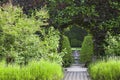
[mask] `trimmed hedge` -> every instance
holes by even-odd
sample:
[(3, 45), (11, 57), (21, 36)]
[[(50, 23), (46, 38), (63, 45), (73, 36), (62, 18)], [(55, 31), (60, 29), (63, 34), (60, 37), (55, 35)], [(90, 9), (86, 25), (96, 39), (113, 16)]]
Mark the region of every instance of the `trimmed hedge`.
[(68, 67), (72, 64), (73, 60), (72, 52), (70, 44), (68, 37), (63, 35), (62, 46), (62, 50), (64, 51), (65, 49), (66, 52), (63, 57), (63, 67)]
[(57, 64), (52, 62), (52, 63), (48, 61), (40, 60), (42, 61), (36, 62), (38, 61), (34, 61), (29, 64), (26, 66), (20, 68), (20, 66), (14, 65), (9, 65), (6, 67), (2, 65), (4, 64), (0, 64), (0, 80), (61, 80), (63, 78), (63, 74), (61, 66)]
[(120, 60), (109, 60), (107, 61), (101, 61), (91, 65), (89, 68), (89, 72), (92, 79), (93, 80), (120, 80)]
[(87, 64), (85, 65), (87, 65), (92, 61), (93, 49), (93, 42), (92, 37), (93, 36), (89, 35), (85, 37), (83, 42), (82, 45), (82, 46), (80, 54), (80, 61)]

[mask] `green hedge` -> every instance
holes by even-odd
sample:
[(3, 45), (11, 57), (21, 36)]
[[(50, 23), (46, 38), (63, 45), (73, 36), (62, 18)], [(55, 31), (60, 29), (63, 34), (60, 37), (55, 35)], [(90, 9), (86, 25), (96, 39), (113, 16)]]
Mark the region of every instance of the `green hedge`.
[(36, 61), (31, 62), (31, 63), (26, 66), (22, 67), (15, 65), (9, 65), (5, 67), (1, 62), (0, 66), (0, 80), (61, 80), (63, 76), (62, 70), (61, 66), (57, 64), (52, 62), (52, 63), (48, 61), (47, 61), (42, 60), (38, 62)]
[(68, 37), (63, 35), (62, 46), (62, 50), (64, 51), (65, 49), (66, 52), (63, 57), (63, 67), (67, 67), (71, 65), (73, 61), (72, 52), (70, 44)]
[(120, 60), (109, 60), (107, 61), (101, 61), (91, 65), (89, 68), (89, 72), (92, 79), (93, 80), (120, 80)]
[(81, 51), (80, 54), (80, 61), (87, 64), (90, 62), (91, 62), (93, 53), (93, 42), (92, 37), (93, 36), (89, 35), (85, 37), (83, 42), (82, 45)]

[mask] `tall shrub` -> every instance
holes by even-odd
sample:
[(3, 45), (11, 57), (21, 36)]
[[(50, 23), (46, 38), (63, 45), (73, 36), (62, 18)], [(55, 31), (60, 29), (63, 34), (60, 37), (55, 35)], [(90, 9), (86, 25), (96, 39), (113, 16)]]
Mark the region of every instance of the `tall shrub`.
[[(48, 28), (42, 28), (41, 26), (45, 25), (49, 25), (47, 24), (47, 20), (49, 17), (48, 12), (47, 10), (43, 8), (40, 10), (34, 12), (31, 16), (25, 15), (20, 7), (12, 6), (3, 6), (5, 7), (0, 7), (0, 54), (4, 55), (6, 59), (7, 62), (11, 62), (12, 59), (12, 62), (16, 62), (20, 64), (26, 64), (32, 59), (37, 59), (43, 58), (51, 61), (55, 61), (59, 63), (61, 63), (62, 58), (61, 57), (57, 52), (57, 50), (59, 42), (59, 32), (52, 27)], [(36, 34), (36, 32), (39, 32), (39, 34)]]
[(80, 58), (81, 62), (85, 63), (86, 65), (90, 63), (92, 59), (93, 51), (93, 40), (91, 35), (90, 34), (87, 36), (85, 36), (84, 41), (83, 41), (81, 50), (80, 54)]
[[(0, 21), (0, 25), (2, 28), (2, 32), (0, 37), (4, 36), (4, 41), (2, 42), (3, 44), (1, 45), (2, 49), (2, 53), (4, 53), (5, 58), (8, 63), (12, 61), (10, 60), (17, 62), (19, 61), (19, 63), (24, 63), (24, 64), (28, 63), (29, 59), (34, 57), (37, 56), (35, 55), (40, 56), (39, 47), (40, 47), (39, 43), (40, 44), (39, 36), (35, 35), (35, 32), (40, 29), (40, 25), (41, 26), (44, 24), (42, 20), (40, 22), (39, 18), (37, 21), (35, 18), (35, 16), (32, 16), (28, 18), (27, 15), (23, 14), (23, 12), (21, 8), (19, 7), (7, 5), (8, 6), (1, 7), (0, 10), (0, 15), (1, 13), (0, 18), (1, 18)], [(41, 16), (46, 16), (45, 14), (41, 14)], [(44, 13), (46, 12), (40, 11)]]
[(63, 35), (62, 46), (62, 48), (63, 52), (65, 49), (66, 52), (63, 57), (63, 66), (66, 67), (70, 66), (73, 61), (72, 52), (69, 40), (67, 36)]

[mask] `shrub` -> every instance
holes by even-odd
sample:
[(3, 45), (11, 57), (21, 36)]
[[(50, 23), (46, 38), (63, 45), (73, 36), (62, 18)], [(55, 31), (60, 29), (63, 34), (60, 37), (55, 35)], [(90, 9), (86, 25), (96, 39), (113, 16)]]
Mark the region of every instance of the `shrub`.
[(90, 65), (89, 70), (90, 76), (92, 79), (93, 80), (120, 80), (120, 59), (116, 60), (115, 59), (111, 59), (107, 61), (104, 61), (106, 60), (100, 61), (98, 62)]
[(72, 52), (70, 44), (68, 37), (67, 37), (63, 35), (62, 46), (62, 50), (64, 51), (65, 49), (66, 52), (63, 57), (63, 66), (66, 67), (70, 66), (73, 61)]
[(20, 68), (20, 66), (14, 65), (9, 65), (5, 67), (5, 65), (4, 67), (2, 63), (0, 66), (0, 80), (61, 80), (63, 78), (63, 74), (62, 69), (60, 65), (56, 63), (43, 60), (39, 61), (35, 61), (31, 62), (26, 66)]
[(80, 58), (81, 62), (83, 62), (87, 64), (89, 64), (90, 61), (91, 63), (93, 52), (93, 42), (92, 37), (93, 36), (89, 35), (85, 37), (83, 42), (82, 45), (81, 51), (80, 54)]
[(16, 56), (14, 60), (17, 59), (19, 59), (19, 62), (27, 63), (29, 60), (31, 58), (37, 54), (37, 56), (39, 52), (38, 52), (40, 45), (39, 47), (40, 42), (39, 40), (39, 36), (38, 36), (34, 34), (38, 29), (39, 31), (40, 26), (44, 25), (43, 24), (43, 21), (36, 20), (35, 17), (36, 16), (32, 16), (28, 18), (27, 15), (23, 14), (22, 9), (18, 7), (12, 6), (3, 6), (5, 7), (0, 7), (0, 15), (1, 13), (0, 18), (1, 18), (0, 21), (0, 26), (2, 30), (2, 32), (0, 34), (4, 41), (1, 42), (4, 44), (0, 45), (0, 47), (2, 47), (1, 53), (4, 53), (4, 55), (7, 59), (9, 55), (9, 58), (13, 58), (13, 51), (15, 56)]
[[(5, 56), (5, 58), (13, 58), (12, 60), (17, 63), (22, 64), (26, 64), (32, 59), (37, 59), (43, 58), (47, 60), (54, 61), (61, 63), (62, 59), (60, 55), (58, 54), (57, 50), (59, 42), (59, 32), (52, 27), (48, 28), (44, 28), (40, 26), (47, 25), (47, 20), (49, 17), (48, 12), (46, 9), (42, 8), (42, 9), (35, 12), (34, 11), (34, 15), (29, 16), (25, 15), (20, 7), (12, 6), (6, 6), (4, 7), (0, 7), (0, 43), (0, 54)], [(39, 34), (35, 33), (38, 32), (39, 32)], [(9, 60), (8, 62), (10, 62)]]
[(107, 45), (105, 47), (105, 54), (109, 56), (120, 56), (120, 34), (115, 36), (112, 36), (109, 32), (107, 38), (106, 36), (106, 41)]
[(59, 46), (59, 42), (60, 36), (59, 35), (59, 31), (54, 29), (53, 27), (50, 28), (48, 28), (47, 34), (45, 33), (43, 33), (44, 37), (44, 40), (40, 40), (40, 49), (41, 57), (47, 60), (54, 61), (55, 61), (60, 64), (62, 64), (62, 58), (60, 52), (59, 54), (57, 50)]

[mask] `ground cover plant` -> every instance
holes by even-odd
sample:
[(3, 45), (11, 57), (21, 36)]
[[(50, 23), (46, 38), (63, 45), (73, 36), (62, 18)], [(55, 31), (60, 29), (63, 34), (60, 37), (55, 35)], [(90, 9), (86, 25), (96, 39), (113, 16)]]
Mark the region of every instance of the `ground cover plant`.
[(120, 59), (114, 59), (116, 58), (113, 59), (103, 60), (92, 64), (90, 65), (89, 70), (90, 76), (92, 80), (120, 80)]

